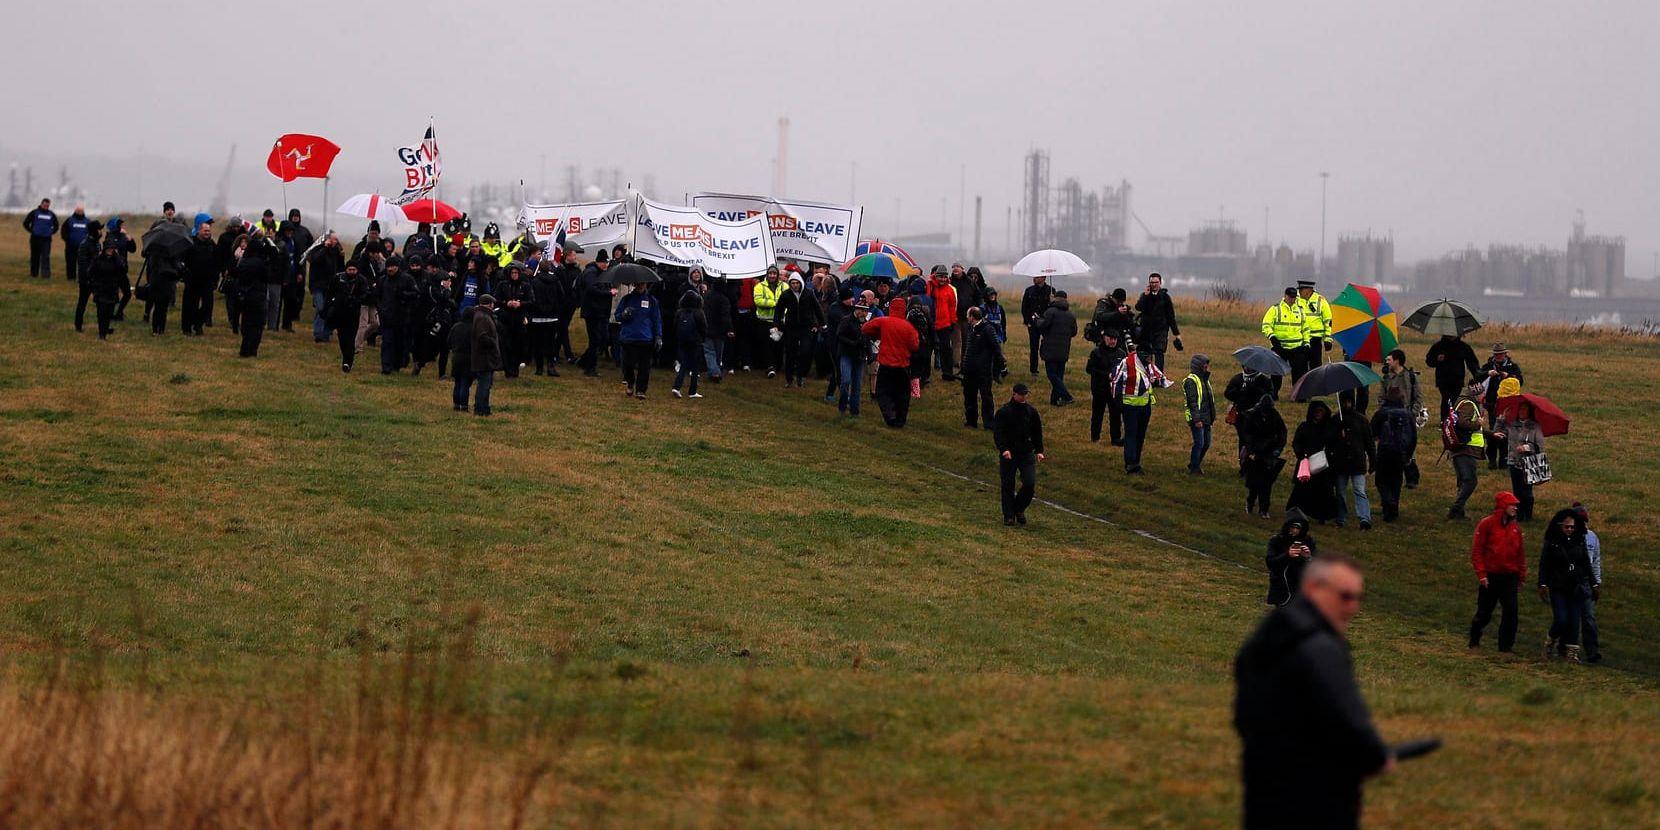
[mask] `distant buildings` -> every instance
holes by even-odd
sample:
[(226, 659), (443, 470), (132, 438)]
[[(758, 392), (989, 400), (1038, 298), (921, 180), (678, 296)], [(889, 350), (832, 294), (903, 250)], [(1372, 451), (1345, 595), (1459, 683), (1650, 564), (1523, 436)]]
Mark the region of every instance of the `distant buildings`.
[(1623, 237), (1587, 236), (1582, 216), (1574, 222), (1566, 249), (1493, 244), (1484, 252), (1472, 246), (1417, 265), (1414, 271), (1415, 284), (1423, 287), (1438, 286), (1448, 291), (1478, 296), (1484, 294), (1505, 296), (1554, 295), (1609, 297), (1618, 295), (1623, 287), (1625, 271), (1625, 241)]

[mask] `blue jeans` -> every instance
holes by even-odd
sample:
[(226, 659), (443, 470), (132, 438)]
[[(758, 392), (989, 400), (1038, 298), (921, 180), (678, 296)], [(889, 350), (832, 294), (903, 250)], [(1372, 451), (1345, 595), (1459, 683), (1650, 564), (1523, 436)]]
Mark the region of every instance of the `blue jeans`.
[(1339, 498), (1339, 512), (1337, 522), (1341, 524), (1347, 521), (1349, 514), (1348, 500), (1351, 492), (1354, 503), (1354, 512), (1358, 520), (1370, 524), (1372, 517), (1367, 490), (1367, 478), (1366, 474), (1348, 475), (1338, 474), (1336, 478)]
[(1152, 409), (1151, 405), (1123, 405), (1123, 418), (1124, 457), (1126, 470), (1135, 470), (1140, 468), (1141, 458)]
[[(1549, 636), (1558, 640), (1562, 646), (1579, 645), (1582, 621), (1585, 615), (1585, 607), (1589, 599), (1589, 589), (1585, 586), (1574, 586), (1571, 590), (1561, 591), (1553, 589), (1549, 592), (1553, 618), (1549, 631)], [(1595, 644), (1594, 626), (1591, 635), (1591, 646)]]
[(1050, 403), (1055, 404), (1072, 400), (1072, 396), (1066, 386), (1064, 380), (1066, 361), (1055, 361), (1045, 360), (1045, 370), (1052, 387)]
[(722, 376), (722, 364), (724, 357), (725, 338), (711, 338), (704, 339), (703, 352), (709, 377), (718, 378)]
[(474, 408), (474, 415), (487, 416), (491, 414), (490, 395), (494, 377), (494, 371), (473, 372), (476, 382), (476, 392)]
[(315, 340), (328, 340), (332, 335), (332, 327), (328, 325), (323, 313), (326, 299), (323, 291), (315, 289), (311, 292), (314, 306), (313, 333)]
[(1190, 422), (1190, 432), (1192, 436), (1192, 447), (1190, 453), (1189, 470), (1194, 471), (1199, 470), (1202, 461), (1211, 445), (1211, 425), (1207, 423), (1203, 427)]
[(462, 410), (467, 409), (469, 401), (470, 391), (474, 381), (474, 373), (456, 370), (453, 374), (453, 385), (452, 402), (455, 407)]
[(838, 398), (838, 412), (847, 412), (855, 416), (859, 415), (861, 387), (864, 377), (864, 362), (860, 359), (844, 355), (838, 358), (839, 393)]

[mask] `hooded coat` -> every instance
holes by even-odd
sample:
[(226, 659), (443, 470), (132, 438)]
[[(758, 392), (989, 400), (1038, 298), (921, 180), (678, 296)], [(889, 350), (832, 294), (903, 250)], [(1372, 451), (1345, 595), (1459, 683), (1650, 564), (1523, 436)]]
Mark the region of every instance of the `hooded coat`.
[(1243, 742), (1244, 822), (1245, 830), (1296, 828), (1353, 828), (1359, 826), (1363, 779), (1383, 768), (1389, 757), (1355, 681), (1348, 645), (1312, 603), (1300, 596), (1271, 611), (1237, 654), (1233, 668), (1237, 685), (1233, 723)]
[(1070, 342), (1078, 333), (1077, 323), (1070, 311), (1068, 300), (1064, 298), (1054, 298), (1033, 327), (1043, 335), (1039, 351), (1042, 360), (1064, 362), (1070, 358)]
[(1519, 521), (1505, 515), (1506, 507), (1519, 505), (1519, 499), (1507, 490), (1495, 493), (1495, 507), (1492, 513), (1477, 524), (1472, 541), (1471, 561), (1478, 579), (1485, 579), (1491, 574), (1516, 574), (1521, 582), (1526, 580), (1526, 572), (1524, 542)]
[[(1294, 509), (1288, 512), (1279, 532), (1268, 539), (1265, 559), (1269, 576), (1269, 585), (1266, 603), (1281, 607), (1298, 595), (1303, 572), (1313, 557), (1318, 555), (1318, 546), (1310, 534), (1309, 521), (1301, 512)], [(1290, 555), (1290, 547), (1300, 540), (1309, 550), (1309, 557), (1294, 557)], [(1289, 533), (1294, 526), (1302, 531), (1299, 536), (1293, 537)]]
[(920, 338), (916, 330), (905, 318), (906, 304), (903, 298), (896, 297), (891, 301), (888, 315), (867, 320), (861, 328), (865, 335), (879, 340), (877, 359), (879, 365), (894, 368), (909, 368), (912, 356), (920, 344)]
[[(1334, 468), (1329, 466), (1326, 470), (1314, 475), (1307, 482), (1297, 481), (1294, 485), (1286, 508), (1298, 508), (1309, 518), (1322, 521), (1334, 519), (1340, 514), (1340, 500), (1336, 488)], [(1292, 440), (1293, 454), (1300, 461), (1320, 452), (1327, 452), (1328, 465), (1332, 460), (1329, 450), (1337, 440), (1337, 427), (1327, 404), (1317, 400), (1310, 403), (1305, 420), (1297, 427)]]

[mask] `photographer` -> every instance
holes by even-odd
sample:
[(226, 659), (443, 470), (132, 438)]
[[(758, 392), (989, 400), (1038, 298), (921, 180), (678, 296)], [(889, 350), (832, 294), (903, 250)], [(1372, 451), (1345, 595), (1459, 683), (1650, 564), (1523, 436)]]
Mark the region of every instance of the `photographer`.
[(1054, 289), (1048, 285), (1044, 275), (1033, 276), (1033, 284), (1025, 289), (1021, 301), (1021, 319), (1028, 329), (1029, 345), (1028, 357), (1030, 374), (1037, 375), (1042, 331), (1037, 327), (1039, 319), (1048, 308), (1053, 298)]

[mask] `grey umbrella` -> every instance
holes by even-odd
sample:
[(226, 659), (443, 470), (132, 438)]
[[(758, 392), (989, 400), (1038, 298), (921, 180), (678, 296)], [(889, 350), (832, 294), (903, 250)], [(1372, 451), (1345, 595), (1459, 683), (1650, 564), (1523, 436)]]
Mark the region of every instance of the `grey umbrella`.
[(1443, 335), (1462, 336), (1483, 327), (1475, 309), (1469, 305), (1459, 301), (1445, 298), (1423, 304), (1406, 317), (1401, 326), (1431, 335)]
[(633, 285), (637, 284), (662, 282), (661, 277), (652, 269), (646, 266), (635, 263), (625, 263), (618, 265), (613, 265), (608, 270), (607, 275), (612, 283)]
[(144, 234), (142, 238), (144, 256), (161, 255), (177, 257), (190, 250), (193, 244), (188, 229), (179, 224), (171, 222), (159, 222)]
[(1290, 364), (1283, 358), (1266, 347), (1251, 345), (1235, 350), (1232, 354), (1244, 368), (1272, 376), (1286, 376), (1291, 374)]

